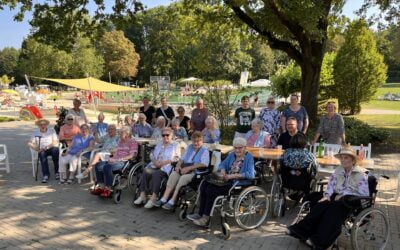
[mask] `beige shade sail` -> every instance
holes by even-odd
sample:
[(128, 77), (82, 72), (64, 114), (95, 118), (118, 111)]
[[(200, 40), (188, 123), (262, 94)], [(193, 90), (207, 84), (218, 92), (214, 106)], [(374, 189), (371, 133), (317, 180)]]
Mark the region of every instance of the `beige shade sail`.
[(92, 77), (75, 79), (59, 79), (49, 78), (31, 77), (34, 78), (56, 82), (62, 84), (72, 87), (85, 90), (92, 91), (111, 92), (134, 91), (144, 91), (147, 89), (143, 88), (133, 88), (109, 83)]

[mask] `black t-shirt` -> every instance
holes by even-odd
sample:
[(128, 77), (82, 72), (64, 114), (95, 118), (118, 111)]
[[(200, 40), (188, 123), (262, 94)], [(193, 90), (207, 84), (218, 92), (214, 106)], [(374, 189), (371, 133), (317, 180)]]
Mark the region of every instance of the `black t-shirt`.
[(185, 129), (188, 133), (187, 121), (191, 120), (190, 119), (188, 116), (184, 116), (184, 117), (180, 123), (180, 126), (184, 128), (185, 128)]
[[(278, 140), (277, 145), (282, 145), (282, 149), (285, 149), (283, 150), (290, 148), (290, 141), (292, 137), (288, 132), (286, 132), (280, 135)], [(298, 132), (296, 133), (300, 133), (302, 132)]]
[[(166, 125), (170, 123), (175, 116), (175, 114), (173, 110), (169, 105), (168, 107), (164, 112), (166, 116), (166, 118), (164, 115), (161, 109), (161, 107), (157, 108), (156, 113), (156, 117), (158, 118), (159, 116), (163, 116), (166, 120)], [(168, 121), (169, 119), (169, 123)]]
[(140, 113), (144, 113), (146, 117), (146, 122), (150, 124), (151, 126), (152, 122), (153, 115), (156, 111), (154, 107), (155, 106), (150, 106), (145, 112), (144, 110), (144, 106), (140, 107)]
[(237, 119), (236, 130), (236, 131), (240, 133), (247, 133), (250, 129), (251, 131), (251, 123), (254, 118), (255, 118), (255, 112), (253, 108), (244, 109), (241, 107), (235, 110), (235, 118)]

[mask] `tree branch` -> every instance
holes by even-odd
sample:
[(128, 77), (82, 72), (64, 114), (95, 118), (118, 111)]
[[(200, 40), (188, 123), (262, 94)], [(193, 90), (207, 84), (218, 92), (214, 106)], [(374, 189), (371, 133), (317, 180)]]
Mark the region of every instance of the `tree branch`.
[(236, 6), (228, 0), (224, 0), (227, 5), (232, 9), (237, 17), (251, 28), (261, 35), (267, 38), (269, 46), (274, 49), (281, 50), (287, 53), (289, 57), (296, 61), (300, 65), (303, 61), (302, 56), (299, 50), (290, 42), (281, 40), (277, 38), (270, 32), (259, 27), (259, 25), (246, 13), (238, 6)]

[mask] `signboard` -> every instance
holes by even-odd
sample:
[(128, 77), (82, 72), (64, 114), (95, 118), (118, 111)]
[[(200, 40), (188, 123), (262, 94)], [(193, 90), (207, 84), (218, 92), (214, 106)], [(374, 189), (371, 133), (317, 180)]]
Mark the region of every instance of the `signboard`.
[(170, 77), (168, 76), (150, 76), (150, 84), (157, 84), (158, 86), (158, 90), (161, 91), (169, 91), (170, 87)]
[(241, 74), (239, 84), (241, 86), (246, 86), (248, 81), (249, 73), (248, 71), (243, 71), (245, 72), (241, 72)]

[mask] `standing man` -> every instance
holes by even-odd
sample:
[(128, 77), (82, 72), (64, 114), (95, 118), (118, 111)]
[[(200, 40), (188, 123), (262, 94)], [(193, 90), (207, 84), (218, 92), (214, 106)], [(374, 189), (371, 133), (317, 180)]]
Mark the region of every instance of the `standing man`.
[(250, 100), (249, 96), (243, 96), (241, 99), (241, 107), (240, 107), (235, 111), (236, 127), (235, 134), (235, 138), (239, 137), (244, 138), (246, 138), (246, 134), (250, 129), (251, 131), (251, 122), (255, 117), (255, 113), (254, 109), (250, 108)]
[(197, 98), (196, 103), (196, 108), (192, 110), (191, 117), (191, 126), (192, 132), (198, 131), (202, 132), (205, 127), (205, 121), (207, 118), (209, 114), (209, 110), (204, 106), (204, 100), (200, 98)]
[(68, 114), (72, 114), (74, 116), (75, 120), (75, 122), (77, 125), (79, 127), (84, 124), (88, 124), (89, 123), (87, 118), (83, 109), (80, 108), (81, 104), (81, 102), (79, 99), (75, 99), (74, 98), (73, 103), (74, 108), (73, 108), (68, 111)]

